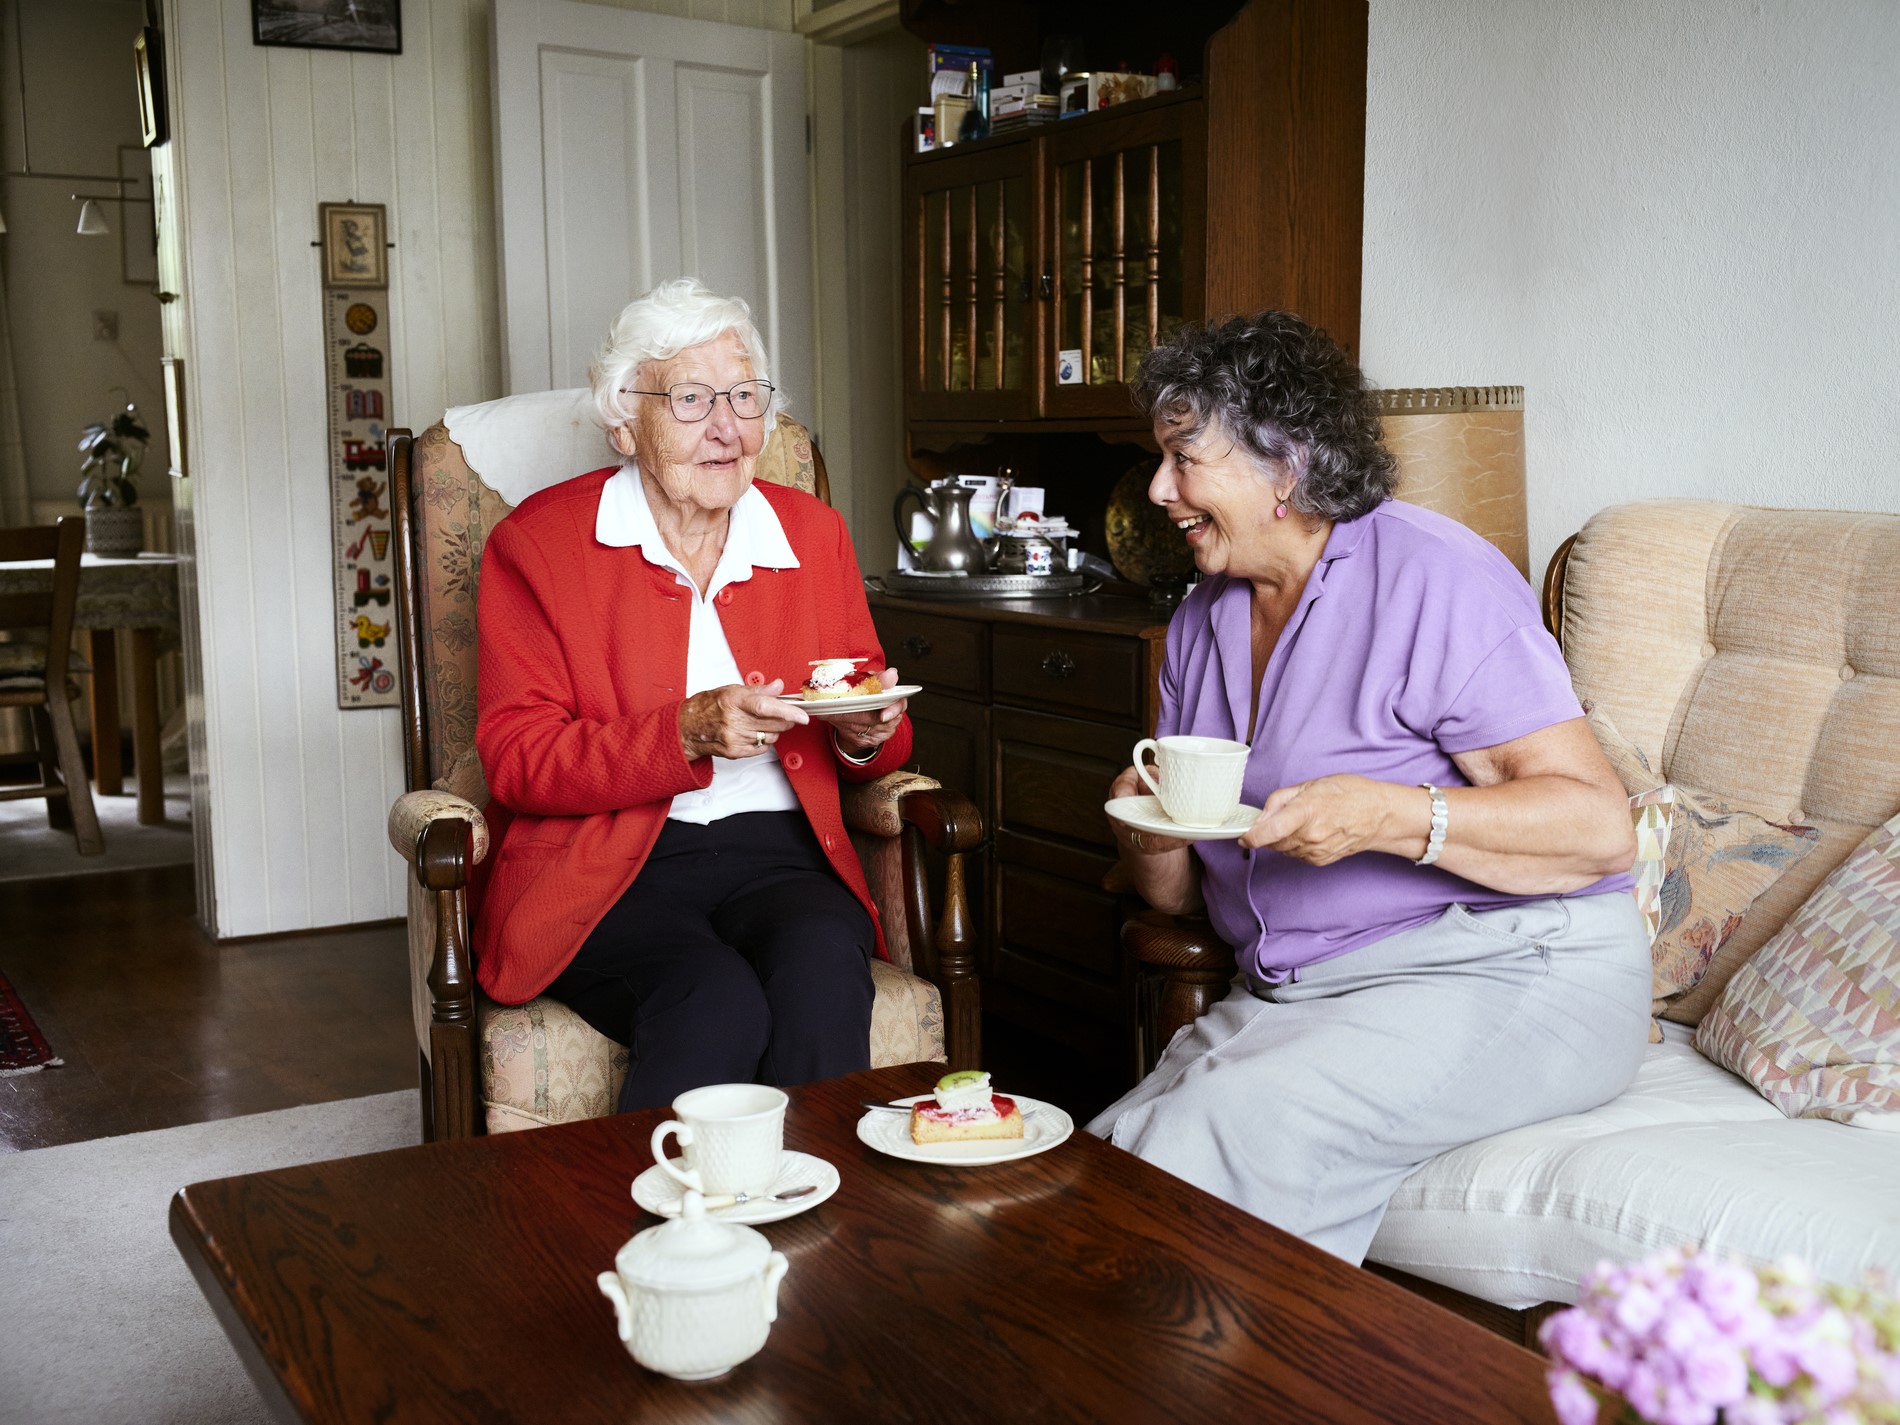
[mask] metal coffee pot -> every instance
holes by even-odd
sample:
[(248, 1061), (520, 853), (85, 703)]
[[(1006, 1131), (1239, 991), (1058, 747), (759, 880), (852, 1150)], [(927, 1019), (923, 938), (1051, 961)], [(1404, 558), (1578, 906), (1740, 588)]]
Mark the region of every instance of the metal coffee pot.
[(971, 523), (969, 504), (975, 490), (958, 485), (953, 479), (933, 483), (926, 491), (909, 484), (900, 491), (893, 505), (893, 516), (900, 541), (908, 543), (909, 533), (903, 516), (907, 502), (915, 501), (933, 528), (928, 546), (918, 556), (918, 567), (925, 572), (979, 574), (987, 570), (989, 556), (983, 540), (977, 536)]

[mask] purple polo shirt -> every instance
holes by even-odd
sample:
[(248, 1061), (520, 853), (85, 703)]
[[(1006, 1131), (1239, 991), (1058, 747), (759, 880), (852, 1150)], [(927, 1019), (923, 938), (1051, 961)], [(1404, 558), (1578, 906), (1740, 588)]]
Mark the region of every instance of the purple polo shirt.
[[(1264, 672), (1256, 728), (1248, 735), (1251, 586), (1223, 575), (1206, 579), (1190, 594), (1169, 624), (1156, 735), (1199, 734), (1251, 743), (1242, 800), (1256, 807), (1280, 787), (1340, 772), (1401, 784), (1468, 785), (1450, 755), (1490, 747), (1582, 715), (1559, 647), (1542, 625), (1538, 605), (1522, 574), (1491, 544), (1448, 517), (1399, 501), (1389, 501), (1357, 520), (1336, 525)], [(1320, 868), (1266, 849), (1247, 851), (1231, 840), (1197, 843), (1209, 916), (1245, 971), (1262, 983), (1284, 983), (1300, 969), (1435, 919), (1453, 902), (1486, 909), (1545, 897), (1500, 894), (1436, 867), (1418, 868), (1405, 858), (1369, 851)], [(1629, 890), (1631, 878), (1619, 873), (1573, 894)]]

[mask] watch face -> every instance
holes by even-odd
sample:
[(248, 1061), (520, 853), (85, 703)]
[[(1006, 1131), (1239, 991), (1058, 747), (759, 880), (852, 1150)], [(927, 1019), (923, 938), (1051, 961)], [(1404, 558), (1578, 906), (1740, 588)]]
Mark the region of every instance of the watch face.
[(354, 303), (346, 310), (344, 319), (346, 325), (351, 332), (358, 335), (366, 335), (376, 328), (378, 321), (377, 315), (373, 307), (365, 303)]

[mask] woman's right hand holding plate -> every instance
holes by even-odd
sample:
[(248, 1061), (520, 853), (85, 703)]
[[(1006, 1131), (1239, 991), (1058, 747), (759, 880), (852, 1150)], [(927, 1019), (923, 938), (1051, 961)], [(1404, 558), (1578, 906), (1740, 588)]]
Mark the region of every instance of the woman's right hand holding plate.
[(782, 698), (784, 681), (776, 679), (760, 686), (731, 684), (694, 694), (682, 703), (679, 716), (680, 741), (689, 762), (713, 755), (735, 760), (763, 755), (785, 730), (810, 722), (809, 714)]

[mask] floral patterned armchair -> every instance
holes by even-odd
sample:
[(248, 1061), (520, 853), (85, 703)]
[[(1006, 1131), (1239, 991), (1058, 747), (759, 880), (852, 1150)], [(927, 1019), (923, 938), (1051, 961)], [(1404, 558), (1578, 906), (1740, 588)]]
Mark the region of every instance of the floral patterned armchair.
[[(582, 389), (520, 396), (452, 410), (419, 436), (392, 429), (390, 443), (407, 791), (390, 809), (390, 843), (412, 864), (408, 918), (414, 1019), (419, 1048), (425, 1140), (527, 1128), (610, 1113), (627, 1070), (628, 1053), (552, 998), (509, 1007), (491, 1002), (474, 985), (466, 889), (470, 868), (487, 854), (486, 786), (475, 748), (476, 596), (484, 540), (498, 521), (535, 489), (618, 460), (591, 419), (589, 394)], [(973, 1068), (979, 1059), (978, 991), (963, 856), (982, 840), (979, 816), (967, 798), (915, 773), (895, 773), (871, 783), (841, 786), (844, 816), (879, 908), (892, 961), (873, 963), (872, 1066), (932, 1059)], [(760, 456), (759, 477), (830, 497), (822, 459), (804, 428), (781, 416)], [(942, 903), (933, 913), (925, 878), (926, 851), (945, 856)]]

